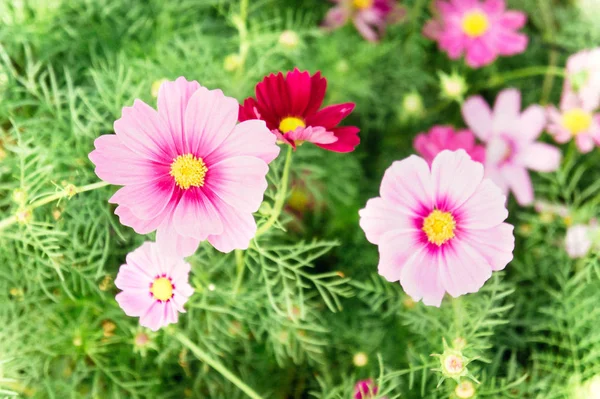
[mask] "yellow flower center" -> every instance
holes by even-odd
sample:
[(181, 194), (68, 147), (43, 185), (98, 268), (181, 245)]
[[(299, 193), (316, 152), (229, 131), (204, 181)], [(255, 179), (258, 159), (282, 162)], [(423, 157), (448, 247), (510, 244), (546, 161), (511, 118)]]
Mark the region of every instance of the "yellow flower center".
[(424, 220), (422, 229), (426, 234), (429, 242), (440, 246), (455, 237), (455, 233), (456, 223), (454, 218), (450, 212), (443, 212), (436, 209), (431, 212)]
[(171, 166), (170, 175), (174, 178), (177, 185), (183, 189), (188, 189), (191, 187), (203, 187), (205, 178), (208, 168), (202, 159), (191, 154), (185, 154), (177, 157), (173, 162)]
[(294, 117), (286, 117), (280, 122), (279, 129), (282, 133), (287, 133), (296, 130), (296, 128), (301, 127), (306, 127), (304, 120)]
[(170, 299), (173, 295), (173, 286), (169, 278), (163, 277), (155, 279), (151, 286), (150, 291), (155, 299), (163, 301)]
[(485, 34), (488, 30), (490, 25), (489, 20), (486, 14), (481, 11), (478, 10), (469, 12), (465, 15), (462, 21), (462, 29), (465, 34), (470, 37), (474, 38), (479, 37)]
[(370, 8), (373, 4), (374, 0), (353, 0), (353, 4), (355, 8), (360, 10), (363, 9)]
[(593, 119), (592, 114), (581, 109), (577, 108), (568, 111), (563, 114), (562, 118), (562, 122), (563, 126), (571, 132), (574, 136), (586, 131), (590, 128)]

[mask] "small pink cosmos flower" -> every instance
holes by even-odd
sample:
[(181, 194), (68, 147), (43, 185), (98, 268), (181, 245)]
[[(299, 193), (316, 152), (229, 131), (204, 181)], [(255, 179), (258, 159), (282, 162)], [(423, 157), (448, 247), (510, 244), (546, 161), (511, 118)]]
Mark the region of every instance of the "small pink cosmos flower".
[(468, 130), (455, 131), (452, 126), (442, 126), (438, 125), (430, 129), (429, 133), (421, 133), (416, 136), (413, 144), (416, 151), (430, 164), (438, 153), (445, 149), (452, 150), (464, 149), (474, 161), (485, 163), (485, 147), (476, 144), (474, 134)]
[(466, 62), (470, 67), (477, 68), (491, 64), (499, 56), (511, 56), (524, 52), (528, 44), (527, 36), (516, 31), (525, 25), (527, 18), (525, 13), (517, 11), (507, 11), (505, 0), (437, 0), (434, 4), (438, 14), (435, 19), (429, 21), (424, 27), (423, 34), (427, 37), (438, 42), (440, 49), (446, 52), (450, 58), (454, 60), (459, 58), (466, 53)]
[(586, 256), (592, 247), (592, 240), (591, 238), (593, 230), (589, 225), (577, 224), (568, 228), (565, 238), (565, 248), (570, 258), (581, 258)]
[(590, 152), (596, 144), (600, 146), (600, 113), (594, 113), (593, 108), (586, 107), (579, 101), (577, 97), (564, 97), (561, 106), (561, 111), (552, 105), (547, 108), (548, 118), (548, 124), (547, 131), (553, 135), (556, 142), (561, 143), (567, 143), (573, 138), (580, 152), (585, 153)]
[(424, 159), (414, 155), (395, 163), (386, 171), (381, 184), (380, 196), (369, 200), (365, 208), (360, 211), (360, 225), (371, 243), (378, 245), (380, 258), (378, 268), (379, 274), (389, 281), (399, 281), (406, 293), (416, 301), (421, 300), (427, 305), (439, 307), (446, 292), (455, 297), (465, 294), (477, 292), (491, 276), (493, 271), (502, 270), (512, 260), (514, 245), (513, 226), (503, 222), (509, 214), (505, 206), (505, 197), (497, 186), (489, 179), (484, 179), (484, 169), (481, 163), (473, 161), (463, 149), (455, 152), (445, 150), (437, 155), (430, 168)]
[(354, 387), (354, 399), (371, 399), (375, 398), (379, 390), (379, 389), (373, 380), (369, 378), (370, 379), (361, 380), (356, 383)]
[(171, 323), (178, 323), (178, 312), (185, 313), (184, 305), (193, 293), (193, 289), (188, 283), (188, 275), (190, 271), (190, 265), (181, 258), (167, 255), (162, 251), (156, 243), (147, 242), (126, 256), (126, 264), (121, 266), (114, 284), (123, 291), (116, 295), (117, 302), (128, 316), (140, 317), (140, 324), (154, 331)]
[(174, 82), (162, 83), (158, 95), (158, 112), (140, 100), (136, 100), (132, 107), (125, 107), (121, 118), (114, 123), (115, 134), (100, 136), (95, 142), (95, 150), (88, 156), (96, 166), (96, 174), (102, 179), (112, 184), (124, 186), (113, 195), (109, 202), (119, 204), (115, 212), (120, 218), (121, 224), (132, 227), (138, 234), (147, 234), (156, 230), (156, 239), (162, 250), (183, 256), (192, 255), (201, 240), (207, 240), (219, 251), (228, 252), (234, 249), (246, 249), (257, 228), (252, 213), (258, 210), (267, 186), (266, 176), (268, 165), (279, 153), (275, 138), (262, 121), (254, 120), (237, 124), (238, 104), (235, 99), (224, 96), (220, 90), (207, 90), (195, 81), (189, 82), (181, 76)]
[(518, 203), (522, 205), (532, 204), (534, 199), (534, 192), (528, 169), (543, 172), (550, 172), (556, 170), (560, 164), (561, 154), (559, 149), (551, 145), (535, 141), (541, 135), (546, 121), (544, 109), (538, 105), (532, 105), (521, 113), (521, 96), (519, 91), (514, 89), (506, 89), (499, 94), (496, 100), (493, 112), (481, 96), (470, 97), (463, 105), (462, 110), (463, 117), (466, 123), (479, 139), (486, 143), (486, 157), (485, 168), (486, 176), (496, 183), (505, 194), (512, 190)]
[(384, 34), (386, 25), (398, 22), (405, 16), (405, 10), (397, 4), (395, 0), (331, 0), (336, 6), (329, 10), (322, 25), (326, 30), (333, 30), (342, 27), (351, 19), (359, 32), (366, 40), (374, 42), (378, 41)]
[(579, 103), (582, 108), (592, 111), (600, 108), (600, 47), (592, 49), (584, 50), (579, 52), (569, 57), (566, 66), (567, 77), (564, 81), (563, 95), (561, 101), (561, 108), (571, 108), (573, 103)]

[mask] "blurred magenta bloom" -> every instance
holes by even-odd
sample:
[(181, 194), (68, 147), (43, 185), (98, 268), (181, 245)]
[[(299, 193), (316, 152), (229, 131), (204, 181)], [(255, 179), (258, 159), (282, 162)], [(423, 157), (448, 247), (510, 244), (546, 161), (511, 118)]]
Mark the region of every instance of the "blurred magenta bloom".
[(359, 32), (365, 39), (373, 42), (377, 41), (384, 35), (385, 31), (386, 25), (398, 22), (404, 17), (405, 13), (404, 8), (400, 7), (395, 0), (332, 0), (330, 1), (337, 4), (328, 12), (322, 25), (325, 29), (332, 30), (342, 27), (351, 19)]
[(171, 323), (178, 323), (178, 313), (185, 313), (184, 305), (193, 293), (193, 289), (188, 283), (188, 277), (190, 270), (190, 265), (181, 258), (169, 256), (162, 251), (156, 243), (146, 242), (141, 246), (127, 255), (126, 264), (121, 266), (114, 283), (122, 292), (116, 295), (116, 299), (120, 306), (128, 316), (140, 317), (140, 324), (154, 331)]
[(561, 108), (572, 108), (574, 104), (580, 104), (582, 108), (592, 111), (600, 108), (600, 47), (593, 49), (581, 51), (569, 57), (566, 67), (567, 77), (564, 81), (563, 95), (561, 101)]
[(547, 129), (558, 143), (565, 143), (574, 139), (579, 151), (583, 153), (587, 153), (591, 151), (596, 144), (600, 146), (600, 113), (594, 113), (593, 108), (584, 106), (582, 102), (578, 102), (579, 98), (571, 95), (567, 100), (566, 96), (561, 103), (561, 111), (552, 105), (547, 108), (548, 118), (548, 124)]
[(457, 131), (451, 126), (444, 126), (438, 125), (431, 128), (428, 133), (421, 133), (416, 136), (413, 144), (416, 151), (430, 164), (438, 153), (444, 150), (456, 150), (461, 149), (465, 150), (474, 161), (485, 163), (485, 147), (476, 144), (474, 134), (470, 131), (465, 129)]
[(286, 143), (295, 148), (305, 142), (310, 142), (324, 149), (335, 152), (352, 152), (360, 142), (358, 135), (359, 127), (337, 125), (353, 111), (355, 103), (336, 104), (320, 109), (325, 96), (327, 85), (327, 80), (321, 76), (319, 72), (312, 76), (307, 72), (301, 72), (296, 68), (285, 75), (281, 73), (269, 75), (256, 85), (255, 92), (256, 98), (248, 97), (239, 108), (239, 118), (241, 122), (256, 119), (263, 120), (279, 141)]
[(247, 248), (256, 231), (256, 224), (252, 214), (259, 209), (267, 184), (268, 164), (280, 153), (275, 138), (262, 121), (248, 121), (236, 125), (239, 105), (235, 99), (224, 96), (220, 90), (209, 90), (180, 76), (176, 81), (162, 83), (158, 95), (158, 112), (140, 100), (135, 100), (133, 107), (123, 107), (122, 117), (114, 123), (115, 134), (101, 136), (95, 140), (95, 150), (88, 156), (96, 166), (95, 172), (103, 181), (122, 186), (108, 202), (119, 204), (115, 211), (123, 225), (132, 227), (138, 234), (147, 234), (155, 230), (157, 243), (165, 253), (183, 256), (192, 255), (200, 241), (207, 240), (217, 249), (223, 252)]
[(414, 155), (395, 163), (385, 172), (380, 189), (380, 196), (369, 200), (365, 208), (360, 211), (360, 225), (371, 243), (378, 245), (380, 258), (377, 272), (389, 281), (400, 281), (404, 291), (416, 301), (423, 299), (423, 304), (439, 307), (446, 292), (455, 297), (465, 294), (477, 292), (491, 276), (493, 271), (502, 270), (512, 260), (514, 245), (513, 226), (503, 222), (509, 214), (505, 206), (506, 198), (498, 187), (489, 179), (484, 179), (484, 168), (481, 163), (473, 161), (464, 150), (453, 151), (445, 150), (437, 155), (430, 167), (424, 159)]
[(423, 32), (425, 36), (438, 42), (440, 49), (446, 52), (451, 59), (455, 60), (465, 55), (466, 62), (470, 67), (477, 68), (491, 64), (498, 56), (511, 56), (524, 52), (528, 44), (527, 36), (516, 31), (525, 26), (527, 18), (525, 12), (506, 10), (505, 0), (438, 0), (434, 2), (437, 15), (425, 25)]
[(534, 197), (533, 186), (527, 169), (542, 172), (551, 172), (559, 168), (561, 157), (561, 151), (554, 146), (536, 141), (544, 129), (546, 121), (544, 109), (538, 105), (532, 105), (521, 113), (521, 93), (515, 89), (505, 89), (497, 96), (493, 112), (481, 96), (474, 96), (467, 99), (462, 108), (462, 113), (466, 123), (479, 139), (486, 143), (486, 157), (485, 168), (486, 176), (496, 183), (505, 195), (511, 190), (520, 205), (529, 205), (533, 203)]
[(372, 379), (364, 379), (366, 380), (361, 380), (356, 383), (354, 387), (354, 399), (369, 399), (374, 398), (378, 391), (378, 387)]

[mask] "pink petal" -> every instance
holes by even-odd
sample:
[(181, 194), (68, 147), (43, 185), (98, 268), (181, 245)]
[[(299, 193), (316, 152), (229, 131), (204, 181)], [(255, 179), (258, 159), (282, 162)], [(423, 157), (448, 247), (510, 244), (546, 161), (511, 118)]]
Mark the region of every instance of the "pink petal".
[(528, 146), (521, 162), (529, 169), (541, 172), (553, 172), (559, 168), (561, 159), (561, 152), (558, 148), (548, 144), (536, 142)]
[(386, 201), (397, 205), (400, 212), (410, 215), (415, 216), (423, 215), (423, 213), (433, 209), (433, 186), (428, 165), (425, 160), (417, 156), (413, 155), (403, 160), (394, 162), (386, 171), (382, 180), (380, 191), (381, 197)]
[(308, 117), (305, 122), (308, 126), (319, 127), (323, 127), (328, 130), (335, 127), (355, 109), (355, 103), (344, 103), (342, 104), (337, 104), (325, 107), (313, 115)]
[(137, 292), (124, 291), (117, 294), (115, 298), (119, 305), (123, 310), (127, 316), (134, 317), (138, 317), (146, 314), (155, 301), (150, 295), (149, 291), (144, 295)]
[(505, 89), (497, 96), (494, 108), (493, 127), (493, 131), (496, 133), (504, 133), (511, 132), (518, 124), (520, 118), (521, 96), (520, 92), (515, 89)]
[(594, 148), (594, 141), (592, 137), (588, 134), (583, 133), (576, 135), (575, 139), (577, 146), (582, 153), (587, 153), (593, 150)]
[(546, 122), (546, 113), (543, 107), (536, 105), (531, 105), (521, 114), (518, 125), (519, 125), (519, 129), (513, 129), (513, 131), (518, 132), (518, 137), (528, 141), (533, 141), (539, 137), (544, 129)]
[(485, 42), (482, 38), (477, 38), (470, 43), (466, 49), (466, 55), (465, 60), (468, 66), (475, 68), (479, 68), (490, 64), (498, 57), (494, 48), (490, 48), (489, 44)]
[(497, 52), (501, 55), (506, 56), (510, 56), (522, 53), (526, 50), (529, 41), (527, 36), (523, 34), (513, 32), (506, 30), (502, 30), (497, 33), (495, 38), (496, 48)]
[(509, 10), (509, 11), (504, 12), (500, 18), (499, 22), (504, 28), (516, 30), (520, 29), (524, 27), (527, 21), (527, 16), (524, 12), (516, 11)]
[(422, 299), (425, 305), (439, 307), (445, 294), (445, 290), (440, 279), (439, 267), (435, 255), (430, 253), (424, 248), (419, 251), (415, 251), (402, 268), (400, 281), (404, 291), (416, 301)]
[(311, 77), (308, 71), (301, 72), (297, 67), (292, 71), (287, 73), (285, 81), (288, 93), (294, 93), (290, 95), (290, 115), (303, 116), (307, 107), (310, 102), (311, 92)]
[(484, 169), (481, 163), (473, 161), (470, 157), (464, 150), (460, 150), (453, 152), (448, 150), (444, 150), (436, 156), (432, 164), (431, 172), (434, 188), (434, 194), (436, 201), (436, 208), (448, 211), (452, 211), (460, 207), (471, 197), (478, 187), (484, 176)]
[(194, 254), (201, 240), (190, 237), (183, 236), (178, 233), (173, 224), (172, 216), (169, 216), (157, 230), (156, 235), (156, 242), (162, 252), (171, 256), (175, 256), (186, 257)]
[(518, 203), (524, 207), (533, 203), (534, 197), (533, 186), (529, 175), (526, 169), (520, 166), (505, 166), (502, 172), (507, 182), (510, 189), (513, 193)]
[(489, 229), (472, 231), (466, 230), (461, 234), (461, 239), (479, 252), (484, 257), (486, 261), (491, 267), (493, 271), (503, 270), (506, 266), (513, 258), (513, 252), (515, 244), (515, 240), (513, 232), (514, 228), (511, 224), (503, 223), (495, 227)]
[(490, 14), (494, 15), (503, 14), (505, 10), (505, 5), (506, 5), (504, 0), (486, 0), (483, 5), (483, 10), (485, 10), (486, 14)]
[(316, 143), (316, 145), (324, 149), (334, 152), (345, 153), (353, 151), (358, 146), (360, 142), (360, 138), (358, 135), (360, 129), (354, 126), (344, 126), (331, 129), (331, 130), (337, 139), (336, 141), (328, 144), (324, 144)]
[(381, 236), (390, 231), (401, 229), (405, 229), (413, 227), (413, 223), (412, 218), (408, 217), (405, 213), (401, 212), (396, 204), (385, 201), (380, 197), (369, 199), (364, 209), (359, 210), (360, 220), (360, 226), (366, 234), (367, 240), (374, 244), (378, 244)]
[(464, 240), (457, 238), (452, 240), (452, 244), (446, 247), (443, 254), (439, 254), (439, 277), (444, 288), (451, 296), (456, 297), (469, 293), (476, 293), (492, 275), (492, 271), (491, 267), (483, 256), (475, 249)]
[[(258, 158), (249, 156), (241, 156), (225, 159), (216, 164), (212, 165), (209, 170), (206, 181), (206, 188), (210, 190), (225, 202), (238, 210), (251, 213), (257, 211), (263, 200), (264, 193), (268, 185), (265, 177), (269, 169), (266, 163), (262, 160)], [(216, 231), (209, 234), (221, 234)]]
[(247, 249), (252, 238), (255, 236), (257, 228), (255, 220), (251, 213), (239, 211), (228, 205), (222, 202), (219, 206), (220, 215), (223, 222), (224, 229), (222, 234), (216, 235), (210, 235), (207, 240), (218, 250), (225, 253), (231, 252), (232, 250), (239, 249), (243, 250)]
[(414, 256), (422, 252), (426, 252), (425, 245), (419, 242), (419, 231), (414, 227), (410, 229), (397, 229), (386, 233), (381, 236), (379, 242), (379, 253), (380, 257), (378, 267), (378, 273), (390, 282), (401, 280), (402, 271), (406, 263), (410, 261)]
[(115, 210), (115, 214), (120, 217), (119, 218), (120, 223), (124, 225), (133, 228), (136, 233), (144, 235), (144, 234), (148, 234), (156, 230), (160, 226), (167, 215), (166, 212), (162, 212), (159, 216), (155, 217), (154, 219), (148, 220), (141, 219), (134, 215), (130, 209), (123, 205), (119, 205)]
[(487, 141), (492, 131), (492, 114), (489, 106), (481, 96), (474, 96), (467, 99), (463, 105), (462, 112), (463, 117), (467, 125), (475, 134), (480, 140)]
[(330, 144), (336, 142), (338, 139), (332, 131), (328, 131), (322, 127), (315, 127), (309, 126), (305, 128), (299, 127), (293, 131), (289, 132), (284, 135), (285, 139), (293, 142), (297, 145), (304, 142), (308, 142), (316, 144)]
[(502, 223), (508, 216), (508, 212), (505, 206), (506, 199), (499, 187), (488, 179), (484, 179), (475, 192), (456, 212), (458, 218), (457, 222), (460, 228), (476, 230), (488, 229), (496, 226)]
[(423, 29), (422, 33), (426, 38), (437, 41), (441, 35), (443, 31), (443, 24), (437, 20), (434, 19), (427, 21)]
[(140, 317), (140, 325), (148, 328), (153, 331), (157, 331), (162, 327), (168, 324), (165, 320), (165, 307), (169, 304), (162, 302), (154, 301), (150, 308)]
[(359, 13), (353, 18), (353, 22), (356, 28), (363, 38), (369, 41), (374, 42), (378, 41), (379, 38), (377, 32), (369, 25), (368, 21), (363, 18)]
[(197, 188), (193, 187), (184, 191), (183, 195), (178, 204), (173, 215), (172, 223), (176, 231), (182, 236), (194, 238), (198, 240), (205, 240), (208, 235), (213, 234), (221, 234), (223, 231), (223, 226), (218, 211), (213, 203), (214, 194), (208, 188)]
[(349, 8), (342, 6), (337, 6), (330, 9), (326, 15), (325, 19), (321, 25), (325, 28), (331, 30), (339, 28), (345, 24), (348, 20), (350, 16)]
[(152, 220), (161, 214), (171, 199), (175, 189), (175, 184), (171, 176), (167, 176), (149, 183), (135, 184), (125, 186), (118, 190), (109, 200), (110, 203), (115, 203), (120, 205), (124, 205), (137, 217), (144, 220)]
[(237, 122), (239, 107), (237, 101), (230, 97), (226, 97), (221, 90), (208, 90), (202, 87), (193, 94), (189, 101), (185, 112), (184, 121), (184, 131), (190, 153), (197, 156), (203, 157), (207, 157), (221, 145), (227, 138), (233, 130)]

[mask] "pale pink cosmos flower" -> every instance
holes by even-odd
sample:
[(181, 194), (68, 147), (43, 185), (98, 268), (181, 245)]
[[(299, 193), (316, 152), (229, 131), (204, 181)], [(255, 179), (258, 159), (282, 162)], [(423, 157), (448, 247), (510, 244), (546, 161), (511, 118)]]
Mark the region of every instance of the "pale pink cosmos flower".
[(121, 266), (114, 283), (121, 291), (116, 297), (117, 302), (127, 315), (140, 318), (140, 324), (155, 331), (167, 325), (178, 321), (178, 313), (185, 313), (184, 305), (193, 293), (193, 289), (188, 283), (188, 276), (191, 266), (179, 257), (174, 257), (164, 253), (156, 243), (147, 242), (126, 256), (126, 264)]
[(586, 256), (592, 247), (592, 238), (591, 238), (593, 231), (592, 227), (582, 224), (577, 224), (568, 228), (565, 239), (565, 248), (570, 258), (581, 258)]
[(596, 145), (600, 145), (600, 113), (595, 113), (593, 108), (586, 106), (577, 97), (571, 96), (569, 97), (563, 97), (560, 110), (553, 106), (547, 107), (548, 119), (548, 124), (547, 128), (548, 132), (552, 134), (556, 142), (561, 143), (565, 143), (574, 139), (578, 149), (583, 153), (589, 153)]
[(527, 18), (525, 13), (518, 11), (506, 10), (505, 0), (449, 0), (436, 0), (435, 5), (436, 17), (425, 25), (423, 32), (425, 36), (438, 42), (440, 49), (446, 52), (451, 59), (455, 60), (465, 55), (467, 65), (477, 68), (491, 64), (499, 56), (511, 56), (524, 52), (528, 44), (527, 35), (516, 32), (525, 25)]
[(505, 206), (506, 198), (498, 187), (489, 179), (484, 179), (484, 169), (481, 163), (473, 161), (463, 149), (455, 152), (446, 150), (438, 154), (430, 167), (424, 159), (414, 155), (395, 163), (385, 172), (380, 189), (380, 196), (369, 200), (365, 208), (360, 211), (360, 225), (371, 243), (378, 245), (380, 258), (377, 272), (389, 281), (399, 281), (407, 294), (417, 301), (422, 299), (425, 304), (439, 307), (446, 292), (455, 297), (465, 294), (477, 292), (491, 276), (493, 271), (502, 270), (512, 260), (514, 245), (513, 226), (503, 222), (509, 214)]
[(538, 105), (532, 105), (521, 113), (521, 93), (515, 89), (505, 89), (497, 96), (493, 112), (481, 96), (470, 97), (463, 105), (462, 110), (463, 117), (466, 123), (479, 139), (486, 143), (486, 157), (485, 168), (486, 176), (493, 180), (505, 194), (511, 190), (520, 206), (533, 204), (534, 196), (533, 186), (527, 169), (542, 172), (553, 172), (560, 166), (561, 154), (559, 149), (554, 146), (536, 141), (543, 131), (546, 121), (544, 109)]
[(471, 131), (465, 129), (457, 131), (451, 126), (446, 126), (438, 125), (431, 128), (428, 133), (421, 133), (417, 135), (413, 143), (415, 149), (430, 165), (438, 153), (446, 149), (453, 150), (464, 149), (474, 161), (485, 163), (485, 147), (476, 144), (475, 137)]
[(337, 4), (328, 12), (322, 25), (326, 30), (333, 30), (342, 27), (351, 19), (359, 32), (365, 39), (373, 42), (377, 41), (384, 35), (386, 25), (398, 22), (405, 16), (405, 10), (396, 3), (396, 0), (332, 0), (330, 1)]
[(561, 102), (561, 108), (571, 108), (573, 103), (580, 103), (582, 108), (592, 111), (600, 108), (600, 47), (592, 49), (584, 50), (579, 52), (569, 57), (566, 66), (567, 77), (564, 81), (563, 92)]
[(158, 95), (158, 112), (140, 100), (135, 101), (132, 107), (125, 107), (121, 118), (114, 123), (115, 134), (100, 136), (95, 142), (96, 149), (88, 156), (96, 166), (96, 174), (108, 183), (124, 186), (108, 201), (118, 204), (116, 212), (122, 224), (132, 227), (138, 234), (147, 234), (155, 230), (157, 243), (165, 251), (184, 256), (192, 255), (201, 240), (207, 240), (219, 251), (228, 252), (234, 249), (245, 249), (256, 232), (256, 224), (252, 213), (258, 210), (267, 186), (266, 176), (268, 165), (279, 153), (276, 138), (261, 120), (249, 120), (236, 125), (238, 117), (238, 102), (233, 98), (227, 97), (219, 90), (209, 90), (180, 76), (175, 82), (162, 83)]

